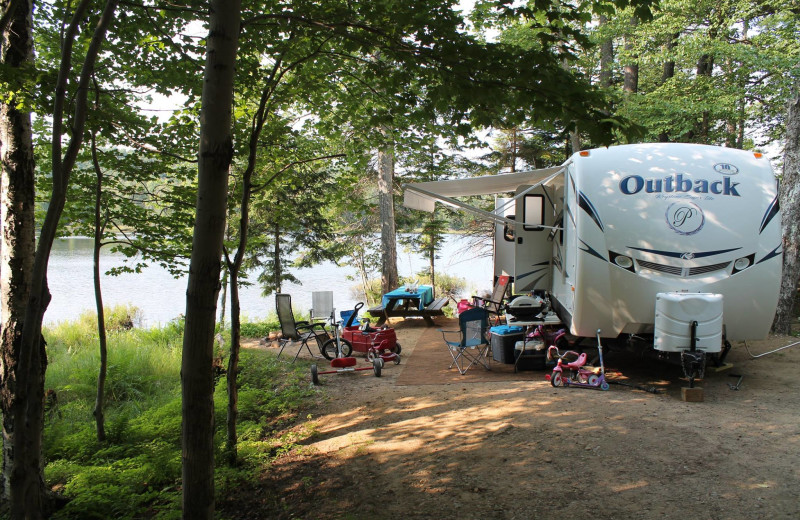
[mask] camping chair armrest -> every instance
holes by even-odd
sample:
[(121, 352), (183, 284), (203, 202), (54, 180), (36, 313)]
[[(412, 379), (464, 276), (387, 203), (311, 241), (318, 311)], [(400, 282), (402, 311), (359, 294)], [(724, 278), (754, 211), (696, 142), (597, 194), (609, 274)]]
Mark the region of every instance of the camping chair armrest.
[(483, 302), (486, 303), (486, 302), (498, 305), (500, 305), (504, 302), (501, 301), (498, 301), (492, 300), (488, 298), (482, 298)]
[(490, 303), (498, 304), (498, 305), (502, 303), (502, 301), (495, 301), (488, 297), (484, 297), (473, 295), (474, 296), (471, 296), (474, 306), (476, 300), (480, 300), (485, 303), (487, 302)]
[(308, 330), (314, 332), (318, 327), (322, 331), (326, 331), (324, 322), (318, 322), (310, 323), (306, 321), (300, 321), (296, 323), (296, 328), (299, 332), (299, 330)]
[(461, 332), (461, 330), (450, 330), (436, 329), (440, 332), (441, 332), (443, 337), (446, 343), (448, 341), (447, 336), (448, 334), (453, 335), (458, 335), (459, 339), (460, 338)]

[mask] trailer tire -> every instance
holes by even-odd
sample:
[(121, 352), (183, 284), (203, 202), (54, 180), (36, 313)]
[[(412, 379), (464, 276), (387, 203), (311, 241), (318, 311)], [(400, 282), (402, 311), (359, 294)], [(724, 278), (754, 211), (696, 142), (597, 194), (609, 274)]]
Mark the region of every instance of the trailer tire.
[(320, 381), (318, 375), (318, 368), (316, 364), (312, 364), (311, 366), (311, 370), (312, 382), (314, 385), (320, 385)]

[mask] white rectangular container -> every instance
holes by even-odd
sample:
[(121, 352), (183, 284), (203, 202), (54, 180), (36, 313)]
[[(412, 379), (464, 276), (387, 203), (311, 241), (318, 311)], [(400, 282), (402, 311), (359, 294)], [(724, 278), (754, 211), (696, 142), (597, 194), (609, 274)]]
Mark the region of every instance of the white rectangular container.
[(697, 341), (696, 346), (697, 350), (709, 353), (721, 352), (723, 324), (723, 298), (722, 294), (670, 292), (668, 293), (657, 293), (655, 309), (655, 331), (654, 346), (656, 350), (668, 352), (678, 352), (691, 349), (691, 325), (693, 321), (697, 321), (696, 337)]

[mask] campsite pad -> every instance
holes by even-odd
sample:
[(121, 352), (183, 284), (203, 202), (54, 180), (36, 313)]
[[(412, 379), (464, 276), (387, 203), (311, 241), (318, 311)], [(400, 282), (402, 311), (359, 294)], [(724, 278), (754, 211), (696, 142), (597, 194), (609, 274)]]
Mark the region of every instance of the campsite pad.
[[(449, 331), (458, 330), (459, 325), (457, 319), (437, 319), (437, 327), (430, 327), (422, 333), (410, 355), (403, 355), (402, 371), (397, 377), (395, 384), (400, 386), (421, 385), (434, 385), (468, 383), (514, 381), (544, 381), (545, 371), (520, 371), (514, 374), (514, 365), (499, 363), (491, 360), (491, 351), (489, 355), (491, 370), (487, 370), (481, 366), (475, 365), (462, 376), (455, 367), (448, 369), (452, 358), (444, 341), (440, 329)], [(403, 353), (407, 352), (404, 345)]]
[[(435, 327), (428, 327), (422, 319), (392, 320), (404, 352), (401, 365), (388, 364), (379, 379), (370, 372), (324, 376), (314, 407), (300, 411), (310, 419), (288, 426), (285, 438), (309, 431), (313, 434), (275, 459), (264, 471), (220, 499), (216, 506), (225, 517), (271, 520), (298, 518), (322, 520), (425, 520), (437, 518), (512, 520), (560, 516), (648, 520), (680, 520), (693, 517), (709, 520), (800, 519), (798, 448), (800, 441), (800, 346), (754, 360), (738, 342), (728, 357), (732, 369), (707, 372), (704, 403), (682, 402), (681, 381), (675, 367), (610, 354), (606, 360), (611, 372), (635, 383), (664, 389), (659, 395), (614, 384), (608, 392), (575, 388), (552, 388), (540, 372), (501, 374), (509, 380), (468, 384), (396, 384), (420, 373), (420, 379), (462, 382), (493, 376), (478, 368), (461, 377), (454, 371), (443, 378), (450, 359), (436, 328), (455, 329), (451, 322), (437, 317)], [(774, 337), (748, 345), (754, 355), (770, 351), (799, 338)], [(739, 391), (727, 386), (738, 382), (737, 374), (744, 376)]]

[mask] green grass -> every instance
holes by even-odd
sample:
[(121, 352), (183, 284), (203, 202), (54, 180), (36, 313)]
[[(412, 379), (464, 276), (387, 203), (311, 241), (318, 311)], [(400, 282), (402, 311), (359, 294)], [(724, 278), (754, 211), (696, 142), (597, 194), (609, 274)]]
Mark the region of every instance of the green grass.
[[(47, 411), (45, 434), (46, 481), (71, 501), (52, 518), (63, 519), (120, 518), (176, 518), (180, 517), (181, 423), (180, 370), (182, 343), (182, 322), (171, 323), (159, 329), (116, 328), (108, 334), (108, 374), (105, 406), (107, 441), (98, 443), (93, 415), (99, 362), (96, 322), (85, 316), (73, 323), (62, 324), (45, 331), (49, 360), (46, 387), (56, 392), (58, 404)], [(300, 412), (316, 395), (309, 382), (307, 364), (278, 362), (265, 351), (245, 350), (241, 353), (238, 427), (240, 464), (234, 468), (224, 467), (223, 456), (227, 399), (224, 376), (219, 379), (214, 397), (216, 420), (215, 442), (217, 493), (223, 494), (250, 479), (256, 480), (260, 470), (311, 431), (288, 437), (282, 432), (297, 421)], [(274, 330), (274, 323), (248, 323), (246, 338), (255, 331)]]

